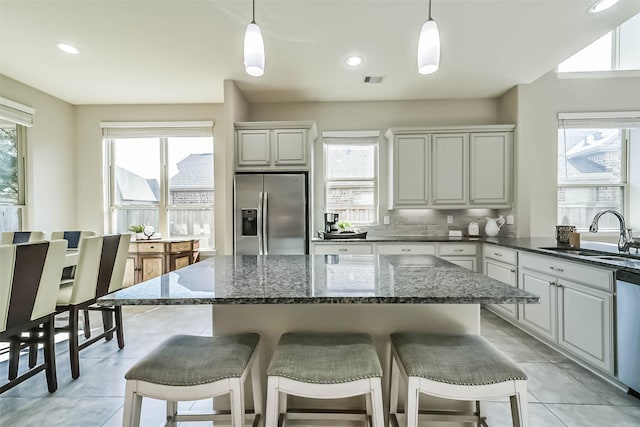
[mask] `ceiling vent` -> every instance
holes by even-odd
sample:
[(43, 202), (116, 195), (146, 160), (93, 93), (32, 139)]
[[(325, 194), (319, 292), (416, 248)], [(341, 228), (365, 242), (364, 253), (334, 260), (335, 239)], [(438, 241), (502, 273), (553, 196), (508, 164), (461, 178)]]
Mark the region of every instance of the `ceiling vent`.
[(383, 79), (383, 77), (381, 76), (365, 76), (363, 80), (364, 83), (381, 83)]

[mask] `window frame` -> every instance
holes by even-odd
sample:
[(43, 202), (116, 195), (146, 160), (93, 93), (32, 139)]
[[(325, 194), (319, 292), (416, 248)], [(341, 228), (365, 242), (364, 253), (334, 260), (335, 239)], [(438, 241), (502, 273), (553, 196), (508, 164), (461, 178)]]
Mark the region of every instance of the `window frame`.
[[(105, 163), (104, 194), (105, 208), (105, 229), (116, 233), (118, 211), (150, 209), (158, 212), (158, 223), (156, 229), (164, 238), (173, 238), (170, 234), (170, 217), (171, 211), (200, 210), (210, 210), (212, 214), (212, 221), (214, 225), (210, 232), (211, 238), (215, 245), (215, 196), (211, 203), (183, 204), (170, 203), (169, 148), (170, 139), (178, 136), (170, 134), (164, 135), (158, 134), (159, 126), (152, 126), (148, 128), (149, 132), (145, 135), (144, 124), (134, 123), (134, 129), (129, 137), (125, 134), (119, 135), (116, 128), (126, 126), (117, 121), (114, 134), (109, 136), (103, 129), (103, 144)], [(138, 138), (153, 138), (159, 140), (160, 160), (159, 182), (160, 190), (158, 203), (138, 204), (116, 204), (117, 197), (116, 170), (114, 140), (135, 139)], [(211, 149), (215, 156), (214, 150), (215, 144), (212, 128), (213, 122), (194, 122), (198, 128), (203, 123), (208, 125), (211, 130), (210, 134), (204, 135), (181, 135), (181, 137), (196, 136), (205, 136), (211, 138)], [(109, 123), (102, 123), (102, 128), (108, 128)], [(180, 122), (188, 127), (189, 122)], [(212, 188), (215, 195), (215, 180)], [(151, 126), (157, 123), (150, 123)]]
[(15, 208), (17, 211), (18, 230), (0, 230), (1, 231), (22, 231), (27, 223), (27, 187), (26, 178), (27, 156), (26, 131), (26, 127), (17, 123), (11, 123), (7, 121), (10, 126), (15, 128), (16, 132), (16, 155), (18, 187), (17, 202), (13, 203), (5, 201), (0, 201), (0, 206), (4, 208)]
[[(573, 182), (561, 182), (559, 175), (559, 168), (556, 164), (556, 219), (560, 224), (559, 212), (560, 208), (558, 195), (560, 188), (590, 188), (595, 190), (598, 187), (614, 187), (622, 189), (622, 207), (621, 212), (625, 218), (629, 218), (629, 159), (630, 129), (635, 126), (612, 126), (606, 125), (606, 119), (602, 118), (598, 119), (591, 115), (585, 113), (585, 122), (583, 126), (570, 126), (574, 129), (596, 129), (607, 128), (620, 130), (621, 150), (621, 163), (620, 178), (619, 182), (600, 180), (577, 180)], [(559, 125), (558, 130), (562, 130), (566, 131), (563, 116), (572, 116), (572, 112), (565, 114), (559, 114)], [(610, 233), (619, 232), (618, 228), (607, 228), (601, 227), (601, 231)], [(582, 227), (578, 226), (576, 231), (588, 231), (588, 227)], [(559, 137), (556, 143), (556, 149), (558, 149)], [(588, 123), (590, 117), (595, 121)]]
[[(372, 183), (373, 189), (373, 203), (370, 208), (373, 210), (373, 222), (358, 222), (343, 218), (340, 220), (348, 220), (352, 225), (363, 226), (374, 226), (379, 224), (379, 145), (380, 135), (379, 131), (353, 131), (333, 132), (323, 132), (323, 191), (324, 211), (329, 212), (327, 193), (331, 183), (340, 183), (355, 182)], [(328, 172), (328, 149), (330, 145), (340, 145), (345, 146), (364, 145), (373, 147), (373, 177), (369, 178), (349, 178), (329, 179)], [(362, 205), (351, 205), (346, 207), (348, 210), (350, 207), (357, 208), (362, 208)]]

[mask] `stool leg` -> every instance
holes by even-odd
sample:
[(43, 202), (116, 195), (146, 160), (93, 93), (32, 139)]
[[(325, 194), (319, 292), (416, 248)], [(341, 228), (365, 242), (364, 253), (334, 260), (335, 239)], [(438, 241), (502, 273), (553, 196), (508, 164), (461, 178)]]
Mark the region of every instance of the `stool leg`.
[(231, 409), (231, 423), (232, 427), (244, 427), (245, 412), (244, 397), (244, 390), (242, 382), (239, 378), (231, 378), (229, 381)]
[(263, 414), (262, 388), (262, 384), (260, 370), (260, 355), (258, 352), (251, 368), (251, 376), (252, 386), (253, 402), (254, 414), (262, 416)]
[(177, 413), (177, 409), (178, 405), (177, 401), (171, 401), (169, 399), (166, 403), (167, 419), (166, 427), (174, 427), (177, 425), (175, 417), (176, 417)]
[(277, 377), (268, 377), (267, 382), (267, 398), (265, 414), (265, 427), (277, 427), (278, 423), (279, 413), (279, 396), (278, 381)]
[(529, 427), (530, 423), (528, 409), (528, 403), (527, 386), (526, 381), (515, 381), (516, 393), (510, 397), (511, 409), (513, 424), (514, 427)]
[(137, 394), (137, 380), (126, 380), (123, 420), (123, 427), (138, 427), (140, 423), (140, 417), (142, 401), (142, 396)]
[(370, 394), (372, 410), (372, 427), (384, 427), (384, 411), (382, 399), (382, 393), (381, 378), (373, 378), (368, 381), (370, 381)]
[(287, 393), (279, 392), (278, 395), (278, 413), (281, 414), (285, 414), (286, 416), (288, 404), (288, 397)]
[(476, 414), (478, 418), (478, 420), (477, 427), (483, 427), (482, 425), (481, 408), (480, 401), (476, 400), (478, 401), (475, 401)]
[[(398, 400), (398, 393), (400, 377), (399, 372), (399, 368), (395, 359), (392, 355), (390, 365), (390, 382), (389, 413), (391, 418), (391, 414), (397, 414)], [(391, 425), (391, 421), (389, 421), (389, 425)]]
[(79, 345), (78, 341), (79, 321), (79, 309), (75, 306), (71, 306), (69, 313), (69, 349), (72, 378), (76, 379), (80, 376), (79, 357)]
[(407, 382), (407, 396), (405, 406), (405, 414), (407, 421), (407, 427), (418, 427), (418, 413), (419, 391), (419, 379), (415, 377), (408, 377)]

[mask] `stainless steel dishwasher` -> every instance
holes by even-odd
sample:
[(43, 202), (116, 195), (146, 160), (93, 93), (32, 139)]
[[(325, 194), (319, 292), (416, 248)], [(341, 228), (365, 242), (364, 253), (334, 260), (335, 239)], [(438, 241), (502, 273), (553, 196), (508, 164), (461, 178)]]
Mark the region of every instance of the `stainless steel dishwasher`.
[(618, 280), (617, 283), (617, 369), (619, 381), (631, 388), (638, 396), (640, 392), (640, 284), (636, 284)]

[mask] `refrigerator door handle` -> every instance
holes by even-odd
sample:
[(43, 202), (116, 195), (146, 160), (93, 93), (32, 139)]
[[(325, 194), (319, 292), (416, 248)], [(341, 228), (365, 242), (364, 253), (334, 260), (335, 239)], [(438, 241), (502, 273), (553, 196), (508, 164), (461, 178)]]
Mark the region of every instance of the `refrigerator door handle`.
[(263, 256), (263, 226), (262, 228), (263, 220), (263, 192), (260, 192), (258, 196), (259, 200), (258, 201), (257, 224), (258, 248), (258, 254)]
[(263, 200), (262, 205), (263, 211), (262, 220), (263, 242), (263, 254), (268, 256), (268, 193), (264, 191), (263, 196)]

